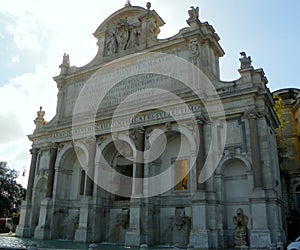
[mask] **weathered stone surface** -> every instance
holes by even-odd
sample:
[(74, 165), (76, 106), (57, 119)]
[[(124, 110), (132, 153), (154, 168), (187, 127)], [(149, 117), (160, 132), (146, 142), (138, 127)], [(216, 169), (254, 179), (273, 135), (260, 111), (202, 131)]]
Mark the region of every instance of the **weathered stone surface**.
[[(33, 143), (33, 149), (38, 149), (33, 162), (30, 186), (33, 194), (23, 204), (17, 235), (42, 239), (66, 239), (85, 242), (111, 242), (144, 248), (148, 245), (166, 245), (192, 249), (235, 247), (235, 226), (233, 218), (238, 208), (243, 210), (248, 219), (247, 232), (236, 246), (241, 247), (246, 241), (252, 247), (263, 248), (285, 240), (281, 219), (281, 194), (273, 180), (280, 180), (276, 150), (275, 135), (270, 132), (279, 124), (272, 110), (273, 101), (266, 86), (267, 80), (262, 69), (254, 69), (251, 64), (251, 58), (242, 52), (240, 72), (241, 77), (235, 81), (225, 82), (220, 79), (219, 59), (224, 53), (219, 43), (219, 38), (212, 26), (199, 20), (199, 9), (193, 6), (188, 12), (188, 26), (169, 39), (158, 39), (159, 30), (165, 22), (148, 4), (146, 9), (127, 3), (125, 7), (114, 13), (103, 22), (94, 33), (99, 48), (96, 57), (81, 69), (70, 65), (69, 55), (64, 54), (60, 73), (55, 79), (58, 89), (57, 113), (53, 120), (47, 123), (43, 120), (44, 112), (40, 110), (36, 122), (38, 127), (29, 138)], [(222, 102), (226, 118), (215, 125), (214, 120), (221, 110), (213, 110), (211, 115), (207, 106), (211, 100), (205, 90), (209, 83)], [(208, 170), (210, 164), (204, 165), (210, 154), (221, 159), (204, 184), (198, 182), (201, 173)], [(149, 178), (167, 173), (163, 179), (150, 182)], [(197, 87), (193, 92), (182, 79)], [(219, 135), (226, 128), (227, 138)], [(218, 148), (223, 140), (225, 146), (223, 150)], [(178, 66), (177, 62), (184, 62), (185, 67)], [(119, 175), (126, 176), (126, 180), (122, 182)], [(56, 152), (50, 149), (56, 144)], [(202, 74), (193, 75), (198, 70)], [(205, 82), (199, 80), (201, 75)], [(188, 115), (193, 114), (194, 120)], [(97, 102), (103, 94), (103, 99)]]

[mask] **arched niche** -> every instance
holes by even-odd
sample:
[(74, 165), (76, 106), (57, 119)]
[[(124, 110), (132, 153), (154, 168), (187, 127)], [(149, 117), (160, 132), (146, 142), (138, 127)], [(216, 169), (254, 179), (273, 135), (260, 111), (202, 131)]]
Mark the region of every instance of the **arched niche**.
[[(132, 186), (133, 184), (131, 179), (134, 174), (134, 164), (132, 160), (134, 157), (134, 152), (133, 148), (134, 146), (131, 141), (129, 141), (121, 136), (120, 135), (119, 139), (112, 140), (112, 138), (107, 139), (99, 145), (96, 153), (95, 162), (96, 169), (95, 173), (96, 179), (96, 183), (103, 182), (103, 173), (105, 172), (106, 176), (105, 183), (107, 181), (106, 188), (110, 190), (114, 190), (115, 192), (110, 193), (109, 196), (113, 201), (127, 201), (130, 199), (132, 192)], [(118, 179), (118, 174), (120, 174), (129, 177), (125, 181)], [(126, 193), (123, 195), (118, 195), (122, 192)]]
[(57, 190), (56, 194), (56, 198), (64, 200), (73, 200), (78, 199), (79, 195), (83, 195), (84, 193), (85, 177), (85, 173), (87, 162), (88, 157), (86, 147), (82, 144), (75, 144), (75, 148), (71, 145), (64, 147), (58, 158), (56, 169), (57, 169), (57, 180), (55, 188)]
[(253, 178), (250, 166), (246, 160), (242, 158), (236, 157), (231, 157), (222, 161), (220, 166), (217, 172), (222, 176), (220, 185), (222, 194), (222, 202), (224, 207), (223, 212), (223, 225), (225, 237), (225, 245), (228, 247), (233, 247), (234, 245), (235, 226), (233, 222), (233, 218), (236, 214), (237, 209), (241, 208), (244, 212), (245, 215), (249, 218), (247, 226), (249, 230), (251, 227), (251, 221), (250, 198), (252, 197), (253, 183)]
[(33, 202), (33, 209), (32, 224), (34, 225), (38, 225), (40, 209), (40, 205), (42, 200), (46, 197), (46, 193), (47, 179), (43, 177), (39, 179), (38, 179), (35, 186), (33, 196), (34, 197)]

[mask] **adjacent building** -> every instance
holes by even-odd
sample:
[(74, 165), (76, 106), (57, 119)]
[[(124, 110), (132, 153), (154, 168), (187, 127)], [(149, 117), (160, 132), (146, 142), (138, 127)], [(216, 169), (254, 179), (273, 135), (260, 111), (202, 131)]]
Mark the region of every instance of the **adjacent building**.
[(282, 185), (283, 189), (284, 207), (286, 216), (285, 225), (287, 229), (288, 239), (293, 240), (297, 238), (300, 227), (300, 121), (300, 90), (295, 88), (289, 88), (287, 89), (281, 89), (274, 92), (273, 93), (278, 100), (278, 103), (280, 111), (282, 126), (278, 130), (278, 148)]

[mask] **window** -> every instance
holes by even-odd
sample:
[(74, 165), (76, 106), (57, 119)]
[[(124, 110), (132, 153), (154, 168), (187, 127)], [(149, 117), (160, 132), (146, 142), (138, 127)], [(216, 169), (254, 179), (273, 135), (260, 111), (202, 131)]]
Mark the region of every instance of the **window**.
[(188, 188), (188, 161), (185, 159), (181, 160), (176, 160), (174, 163), (174, 183), (175, 185), (174, 190), (178, 191), (181, 190), (187, 190)]

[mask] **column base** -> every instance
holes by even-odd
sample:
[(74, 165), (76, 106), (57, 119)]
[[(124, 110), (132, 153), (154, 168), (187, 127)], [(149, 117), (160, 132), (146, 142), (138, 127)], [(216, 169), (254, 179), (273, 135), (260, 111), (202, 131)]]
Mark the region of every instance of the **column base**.
[(86, 227), (82, 228), (84, 227), (80, 228), (78, 228), (75, 233), (74, 240), (74, 241), (79, 242), (91, 242), (91, 233)]
[(30, 238), (33, 236), (34, 232), (34, 228), (31, 224), (30, 226), (30, 216), (32, 208), (31, 201), (28, 201), (26, 200), (22, 202), (21, 211), (20, 217), (19, 224), (16, 228), (16, 230), (15, 235), (19, 237)]
[(208, 231), (207, 230), (193, 229), (192, 229), (190, 233), (189, 241), (189, 245), (195, 246), (193, 247), (196, 248), (204, 248), (208, 249), (209, 247), (208, 235)]
[(22, 225), (18, 225), (16, 228), (15, 235), (19, 237), (26, 238), (31, 238), (34, 234), (34, 228), (27, 226)]
[(34, 238), (36, 239), (45, 240), (50, 239), (50, 227), (47, 225), (43, 225), (45, 226), (37, 226), (34, 232)]
[(250, 238), (250, 245), (251, 247), (262, 248), (269, 248), (269, 247), (271, 243), (271, 236), (270, 231), (266, 230), (253, 230), (255, 231), (251, 231)]
[(140, 246), (141, 244), (141, 235), (140, 230), (129, 230), (131, 231), (127, 231), (126, 234), (125, 242), (126, 246)]
[(81, 200), (80, 205), (80, 206), (79, 226), (75, 232), (74, 241), (79, 242), (91, 242), (92, 238), (91, 225), (92, 215), (93, 201), (93, 197), (85, 197)]

